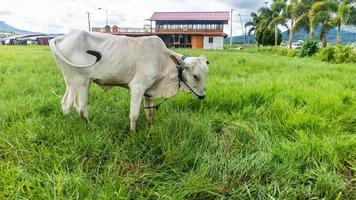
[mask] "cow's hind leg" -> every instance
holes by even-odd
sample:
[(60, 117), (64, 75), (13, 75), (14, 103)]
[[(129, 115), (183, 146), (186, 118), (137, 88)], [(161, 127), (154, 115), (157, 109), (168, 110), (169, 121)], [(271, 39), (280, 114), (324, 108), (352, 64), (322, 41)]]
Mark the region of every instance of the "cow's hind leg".
[(74, 95), (72, 90), (68, 84), (66, 90), (66, 91), (63, 97), (61, 102), (62, 108), (62, 110), (65, 115), (69, 113), (71, 107), (72, 107), (74, 100)]
[(148, 121), (148, 124), (151, 125), (152, 123), (153, 113), (154, 109), (152, 108), (153, 106), (153, 100), (146, 97), (145, 96), (145, 100), (144, 102), (146, 117)]
[(74, 98), (74, 106), (80, 115), (86, 122), (87, 124), (89, 121), (87, 108), (88, 98), (88, 93), (90, 82), (91, 81), (87, 81), (84, 83), (73, 86)]

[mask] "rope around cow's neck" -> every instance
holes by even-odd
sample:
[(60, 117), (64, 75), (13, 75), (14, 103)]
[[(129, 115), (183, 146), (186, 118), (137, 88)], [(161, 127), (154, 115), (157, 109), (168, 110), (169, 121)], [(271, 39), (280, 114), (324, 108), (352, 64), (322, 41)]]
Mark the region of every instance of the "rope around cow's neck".
[[(183, 75), (183, 71), (184, 69), (182, 67), (178, 66), (176, 66), (178, 73), (178, 89), (179, 89), (181, 85), (180, 82), (183, 82), (186, 87), (195, 95), (199, 98), (203, 98), (204, 97), (200, 95), (195, 92), (184, 80)], [(169, 99), (167, 98), (165, 99), (158, 104), (151, 106), (144, 107), (144, 109), (153, 109), (151, 108), (158, 110), (161, 105), (162, 104)], [(182, 60), (183, 60), (187, 57), (188, 57), (187, 55), (183, 55)]]
[[(179, 82), (183, 82), (186, 87), (196, 96), (200, 99), (204, 97), (200, 95), (195, 92), (192, 87), (188, 85), (184, 79), (183, 74), (184, 68), (180, 66), (176, 66), (178, 73), (178, 91), (181, 86), (181, 83)], [(158, 104), (153, 106), (144, 107), (144, 109), (149, 109), (153, 108), (157, 110), (158, 110), (161, 105), (162, 104), (167, 100), (169, 99), (167, 98)], [(188, 55), (183, 55), (181, 59), (184, 61), (185, 59), (186, 58), (190, 56)]]
[[(179, 66), (176, 66), (176, 67), (178, 71), (178, 77), (179, 81), (178, 84), (178, 88), (180, 88), (180, 82), (183, 82), (186, 87), (196, 96), (199, 98), (203, 98), (204, 97), (198, 94), (193, 90), (191, 86), (190, 86), (184, 81), (183, 74), (183, 69), (184, 71), (183, 67)], [(190, 56), (188, 55), (183, 55), (181, 59), (184, 61), (185, 59), (186, 58)]]
[[(183, 82), (186, 87), (196, 96), (201, 99), (202, 98), (204, 97), (198, 94), (184, 81), (183, 76), (183, 71), (182, 67), (178, 67), (177, 65), (178, 73), (179, 81), (178, 86), (179, 84), (178, 88), (180, 88), (180, 82)], [(179, 73), (180, 73), (182, 74), (180, 75)], [(180, 72), (178, 71), (182, 71)]]
[[(203, 98), (204, 97), (200, 95), (195, 92), (192, 88), (192, 87), (187, 84), (183, 77), (183, 67), (179, 66), (176, 66), (178, 73), (178, 89), (181, 87), (181, 83), (179, 82), (183, 82), (186, 87), (196, 96), (199, 98)], [(151, 106), (144, 107), (144, 109), (153, 109), (151, 108), (158, 110), (161, 105), (162, 104), (169, 99), (167, 98), (158, 104)], [(190, 56), (186, 55), (183, 55), (181, 59), (183, 60), (188, 57)]]

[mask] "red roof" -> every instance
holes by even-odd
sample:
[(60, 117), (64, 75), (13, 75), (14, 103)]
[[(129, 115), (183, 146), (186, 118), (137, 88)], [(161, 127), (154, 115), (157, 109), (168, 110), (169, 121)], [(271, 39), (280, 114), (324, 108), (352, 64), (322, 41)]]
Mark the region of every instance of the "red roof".
[(229, 14), (230, 15), (228, 11), (220, 11), (216, 12), (154, 12), (154, 13), (149, 20), (154, 21), (166, 20), (169, 21), (180, 21), (184, 20), (193, 21), (228, 21), (230, 18)]

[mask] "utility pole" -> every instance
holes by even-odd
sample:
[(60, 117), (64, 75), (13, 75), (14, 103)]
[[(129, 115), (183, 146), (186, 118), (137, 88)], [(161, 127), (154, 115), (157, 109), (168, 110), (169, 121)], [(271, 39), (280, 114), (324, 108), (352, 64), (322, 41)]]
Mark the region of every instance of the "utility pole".
[[(279, 36), (278, 31), (278, 23), (275, 23), (275, 47), (278, 47), (278, 36), (279, 38), (278, 34)], [(280, 11), (279, 15), (281, 15), (282, 11)]]
[(231, 18), (230, 31), (230, 45), (232, 45), (232, 30), (233, 16), (233, 9), (231, 9)]
[(239, 15), (241, 26), (243, 36), (244, 40), (244, 45), (246, 45), (246, 36), (245, 31), (243, 25), (241, 14), (239, 12)]
[(88, 31), (91, 32), (91, 28), (90, 19), (90, 12), (87, 12), (88, 26)]
[(98, 8), (98, 10), (103, 10), (104, 9), (106, 13), (106, 26), (108, 26), (108, 9), (104, 8), (100, 8), (102, 7)]
[(106, 26), (108, 26), (108, 10), (106, 8)]
[[(341, 44), (341, 22), (337, 27), (337, 38), (336, 36), (337, 39), (336, 40), (337, 44)], [(342, 1), (343, 0), (338, 0), (339, 7), (341, 5)]]
[(278, 33), (277, 22), (275, 25), (275, 47), (279, 46), (278, 45)]

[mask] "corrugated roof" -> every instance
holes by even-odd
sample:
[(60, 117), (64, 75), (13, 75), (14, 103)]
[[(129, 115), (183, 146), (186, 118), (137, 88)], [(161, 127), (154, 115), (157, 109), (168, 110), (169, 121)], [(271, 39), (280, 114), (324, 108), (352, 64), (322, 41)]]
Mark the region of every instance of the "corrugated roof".
[(198, 21), (202, 20), (211, 21), (228, 21), (230, 18), (229, 14), (230, 15), (228, 11), (220, 11), (216, 12), (154, 12), (154, 13), (149, 20), (154, 21), (164, 20), (175, 21), (185, 20)]

